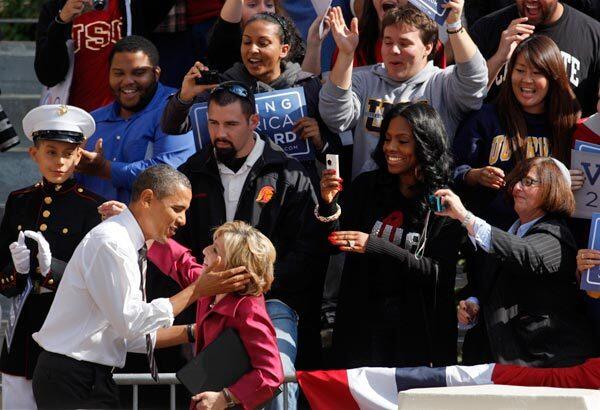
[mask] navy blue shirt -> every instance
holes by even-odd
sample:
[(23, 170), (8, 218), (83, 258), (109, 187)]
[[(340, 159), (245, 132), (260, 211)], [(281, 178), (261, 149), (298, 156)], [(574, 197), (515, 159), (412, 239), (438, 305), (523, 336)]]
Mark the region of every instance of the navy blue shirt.
[[(495, 104), (484, 104), (480, 110), (473, 113), (463, 123), (457, 132), (453, 144), (453, 149), (456, 167), (454, 176), (457, 187), (465, 197), (474, 214), (485, 220), (493, 226), (507, 230), (517, 218), (512, 203), (508, 201), (504, 189), (496, 190), (479, 185), (472, 187), (463, 183), (465, 174), (472, 168), (481, 168), (487, 166), (492, 166), (502, 169), (507, 177), (515, 166), (513, 155), (506, 132), (500, 121)], [(524, 113), (527, 127), (527, 157), (547, 156), (551, 155), (551, 133), (544, 115), (536, 115)]]
[(142, 171), (151, 166), (161, 163), (167, 164), (176, 168), (184, 162), (196, 151), (192, 131), (181, 135), (170, 135), (163, 132), (160, 127), (160, 119), (168, 97), (177, 90), (159, 84), (153, 98), (147, 106), (127, 119), (120, 117), (120, 105), (115, 102), (94, 111), (91, 114), (96, 122), (96, 130), (86, 143), (86, 149), (92, 152), (99, 137), (103, 139), (104, 156), (111, 162), (111, 178), (107, 179), (81, 174), (77, 174), (78, 181), (87, 188), (109, 200), (113, 199), (126, 203), (130, 201), (131, 187), (133, 182)]

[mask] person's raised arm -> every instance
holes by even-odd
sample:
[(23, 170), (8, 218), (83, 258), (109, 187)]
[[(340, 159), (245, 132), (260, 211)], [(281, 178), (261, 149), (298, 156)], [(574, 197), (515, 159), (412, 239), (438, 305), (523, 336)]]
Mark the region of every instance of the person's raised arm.
[[(321, 49), (322, 43), (330, 31), (329, 15), (324, 15), (322, 18), (318, 17), (312, 23), (308, 31), (306, 51), (302, 65), (302, 70), (317, 75), (321, 75)], [(321, 20), (324, 20), (322, 38), (319, 34), (319, 29)]]
[(487, 60), (488, 74), (488, 87), (490, 87), (503, 66), (509, 61), (514, 51), (518, 44), (533, 34), (535, 26), (526, 24), (528, 17), (520, 17), (513, 20), (507, 28), (502, 32), (498, 48), (495, 54)]
[(231, 23), (238, 23), (241, 21), (242, 17), (243, 4), (243, 0), (226, 0), (221, 10), (220, 15), (221, 19)]
[(329, 80), (335, 85), (345, 90), (351, 89), (352, 83), (352, 70), (355, 51), (358, 45), (359, 38), (358, 27), (358, 19), (353, 17), (349, 30), (344, 20), (342, 11), (340, 7), (333, 7), (329, 12), (329, 17), (333, 36), (339, 51), (336, 61), (330, 75)]
[[(477, 47), (466, 30), (461, 27), (460, 29), (452, 30), (448, 30), (448, 36), (454, 55), (454, 61), (457, 63), (464, 63), (470, 61), (477, 51)], [(451, 10), (446, 22), (450, 25), (460, 23), (464, 5), (464, 0), (451, 0), (441, 7)]]
[(190, 108), (194, 103), (197, 96), (215, 87), (217, 84), (207, 85), (200, 85), (196, 84), (196, 79), (202, 77), (202, 72), (207, 71), (208, 67), (197, 61), (190, 69), (184, 77), (181, 89), (176, 93), (170, 97), (161, 117), (160, 123), (160, 127), (163, 132), (167, 134), (183, 134), (191, 130), (191, 123), (188, 116)]
[(72, 21), (81, 14), (85, 3), (91, 3), (91, 0), (67, 0), (59, 10), (58, 2), (48, 2), (43, 5), (37, 24), (36, 37), (36, 49), (34, 67), (39, 81), (47, 87), (51, 87), (61, 82), (65, 79), (70, 64), (66, 41), (70, 36), (72, 25)]

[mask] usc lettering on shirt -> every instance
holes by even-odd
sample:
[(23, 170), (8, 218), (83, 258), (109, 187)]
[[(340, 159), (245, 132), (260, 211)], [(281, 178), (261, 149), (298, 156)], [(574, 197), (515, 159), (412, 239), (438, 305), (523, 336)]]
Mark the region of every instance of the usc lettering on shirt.
[[(504, 135), (499, 135), (493, 138), (489, 156), (489, 165), (494, 165), (498, 162), (505, 162), (511, 159), (514, 146), (511, 148), (508, 138)], [(550, 142), (548, 138), (544, 137), (537, 137), (529, 136), (526, 140), (526, 158), (539, 157), (546, 157), (550, 155)]]
[(367, 103), (365, 116), (366, 120), (365, 127), (367, 131), (375, 133), (379, 133), (381, 125), (385, 112), (393, 105), (393, 101), (387, 101), (379, 98), (369, 98)]
[(82, 46), (91, 51), (98, 51), (110, 45), (114, 45), (122, 36), (121, 31), (123, 23), (122, 17), (109, 22), (101, 21), (95, 21), (88, 24), (74, 24), (72, 30), (72, 37), (74, 41), (74, 52), (77, 53), (80, 51)]
[(416, 252), (420, 238), (420, 233), (405, 231), (402, 227), (404, 219), (403, 213), (400, 211), (394, 211), (381, 221), (376, 221), (371, 231), (371, 233), (381, 238), (386, 239), (394, 244), (407, 250), (412, 253)]

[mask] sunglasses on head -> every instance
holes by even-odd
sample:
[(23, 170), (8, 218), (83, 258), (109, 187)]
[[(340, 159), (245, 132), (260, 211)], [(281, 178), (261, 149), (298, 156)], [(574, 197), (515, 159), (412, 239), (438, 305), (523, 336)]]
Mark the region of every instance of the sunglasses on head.
[(246, 99), (251, 102), (253, 102), (250, 95), (250, 91), (246, 88), (238, 84), (232, 84), (222, 83), (216, 87), (211, 90), (211, 94), (218, 92), (226, 91), (231, 93), (239, 97)]

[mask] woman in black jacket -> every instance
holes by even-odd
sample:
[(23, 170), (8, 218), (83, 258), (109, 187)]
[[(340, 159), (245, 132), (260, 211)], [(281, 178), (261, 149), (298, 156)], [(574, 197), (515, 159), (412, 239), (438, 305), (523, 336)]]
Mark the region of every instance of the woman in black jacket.
[[(518, 219), (507, 232), (491, 226), (465, 209), (459, 197), (449, 190), (436, 191), (446, 209), (438, 214), (461, 221), (479, 252), (484, 253), (484, 262), (480, 269), (469, 276), (474, 298), (459, 303), (459, 321), (465, 325), (476, 325), (466, 334), (464, 356), (468, 364), (488, 362), (544, 367), (563, 367), (576, 365), (595, 355), (597, 350), (591, 325), (585, 317), (583, 303), (575, 284), (576, 250), (575, 241), (565, 222), (575, 209), (575, 202), (570, 187), (569, 171), (557, 159), (537, 157), (520, 162), (508, 178), (508, 191), (512, 196)], [(476, 355), (480, 360), (473, 360)]]
[(443, 123), (435, 110), (425, 103), (402, 103), (393, 106), (383, 119), (379, 141), (373, 156), (380, 169), (360, 174), (353, 182), (342, 206), (337, 205), (338, 194), (342, 189), (342, 180), (331, 170), (324, 171), (321, 183), (321, 202), (317, 211), (319, 220), (331, 224), (330, 243), (339, 250), (348, 252), (343, 272), (333, 337), (333, 351), (337, 357), (335, 365), (346, 368), (368, 366), (445, 366), (456, 362), (456, 321), (454, 303), (455, 272), (462, 229), (459, 224), (449, 218), (437, 216), (430, 212), (428, 198), (438, 189), (448, 185), (451, 175), (451, 160)]

